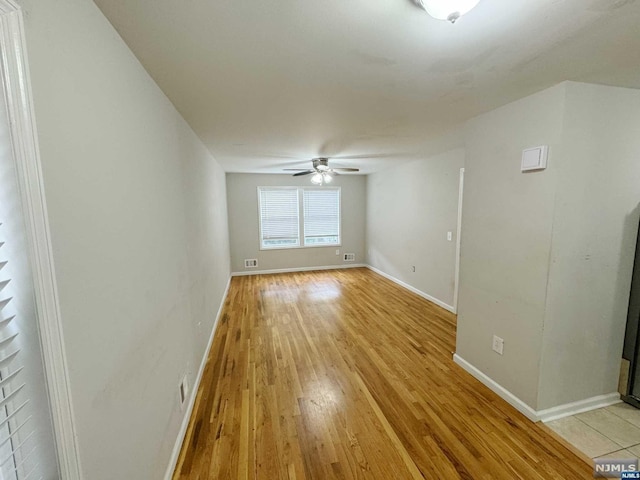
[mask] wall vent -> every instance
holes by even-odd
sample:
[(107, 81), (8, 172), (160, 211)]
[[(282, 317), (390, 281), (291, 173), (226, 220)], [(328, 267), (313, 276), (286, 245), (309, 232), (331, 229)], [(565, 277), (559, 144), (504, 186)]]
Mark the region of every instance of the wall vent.
[(256, 259), (245, 259), (244, 262), (244, 267), (247, 268), (257, 268), (258, 266), (258, 260)]
[(344, 261), (355, 261), (355, 254), (353, 253), (345, 253), (344, 256)]

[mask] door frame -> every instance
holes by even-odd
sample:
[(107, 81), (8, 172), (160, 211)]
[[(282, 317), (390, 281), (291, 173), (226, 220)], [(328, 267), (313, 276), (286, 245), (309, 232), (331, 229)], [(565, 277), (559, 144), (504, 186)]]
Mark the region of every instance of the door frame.
[(5, 88), (14, 157), (18, 173), (18, 178), (28, 239), (28, 246), (33, 274), (38, 323), (45, 373), (53, 419), (53, 426), (61, 478), (72, 480), (82, 479), (74, 417), (56, 281), (47, 211), (29, 73), (22, 9), (15, 0), (0, 0), (0, 51), (1, 57), (0, 76)]

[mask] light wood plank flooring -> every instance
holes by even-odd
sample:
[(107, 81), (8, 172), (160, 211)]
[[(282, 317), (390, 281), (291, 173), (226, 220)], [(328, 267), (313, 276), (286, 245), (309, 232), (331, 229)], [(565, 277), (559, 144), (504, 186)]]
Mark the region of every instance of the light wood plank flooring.
[(196, 400), (196, 404), (173, 480), (194, 479), (376, 479), (592, 479), (592, 469), (545, 429), (532, 423), (451, 361), (455, 343), (455, 316), (366, 269), (234, 277)]

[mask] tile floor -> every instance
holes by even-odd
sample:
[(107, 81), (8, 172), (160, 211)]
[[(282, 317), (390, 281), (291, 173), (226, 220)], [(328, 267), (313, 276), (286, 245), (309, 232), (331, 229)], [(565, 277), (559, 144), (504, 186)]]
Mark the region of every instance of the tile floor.
[(614, 405), (549, 422), (545, 424), (592, 459), (601, 457), (623, 459), (640, 457), (640, 410), (625, 403), (619, 403)]

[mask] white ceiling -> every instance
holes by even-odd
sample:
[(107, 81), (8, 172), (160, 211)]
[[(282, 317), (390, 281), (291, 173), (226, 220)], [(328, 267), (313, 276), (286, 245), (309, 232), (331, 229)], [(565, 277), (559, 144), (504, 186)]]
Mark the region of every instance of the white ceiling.
[(249, 0), (94, 0), (150, 73), (227, 172), (282, 172), (282, 168), (308, 167), (304, 160), (317, 156), (356, 158), (334, 160), (342, 165), (360, 167), (364, 174), (455, 146), (458, 135), (442, 136), (464, 120), (564, 80), (573, 80), (640, 88), (640, 0), (481, 0), (479, 6), (454, 25), (433, 19), (408, 0)]

